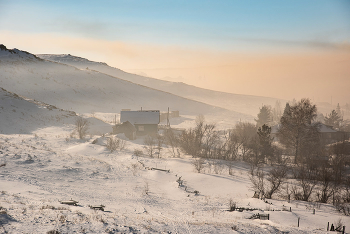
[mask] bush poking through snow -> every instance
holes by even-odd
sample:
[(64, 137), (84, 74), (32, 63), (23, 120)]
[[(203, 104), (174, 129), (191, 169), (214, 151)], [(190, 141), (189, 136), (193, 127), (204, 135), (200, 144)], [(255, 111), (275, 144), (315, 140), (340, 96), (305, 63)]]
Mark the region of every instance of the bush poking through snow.
[(143, 155), (143, 151), (141, 150), (135, 149), (133, 153), (135, 156), (142, 156)]
[(88, 120), (83, 118), (79, 116), (79, 118), (78, 116), (75, 122), (75, 130), (78, 135), (79, 139), (84, 139), (87, 134), (88, 128), (89, 128), (89, 124)]
[(192, 165), (193, 165), (196, 171), (196, 172), (201, 173), (202, 171), (205, 167), (205, 159), (201, 158), (197, 158), (192, 161)]
[(120, 140), (119, 138), (117, 138), (111, 137), (107, 139), (107, 143), (106, 146), (109, 151), (110, 149), (110, 152), (114, 152), (115, 151), (119, 148)]
[(144, 146), (147, 152), (148, 156), (153, 157), (154, 153), (155, 155), (156, 145), (156, 140), (153, 136), (149, 135), (147, 135), (144, 140), (144, 142), (145, 146)]
[(140, 168), (140, 164), (139, 163), (135, 163), (131, 165), (133, 175), (136, 176), (137, 175)]
[(126, 143), (126, 141), (125, 140), (113, 137), (109, 137), (107, 140), (107, 142), (106, 146), (109, 151), (110, 149), (110, 152), (113, 152), (119, 149), (120, 150), (121, 150), (125, 149)]
[(229, 201), (229, 210), (230, 212), (235, 211), (236, 207), (236, 202), (234, 202), (231, 198)]
[(149, 195), (149, 184), (150, 183), (146, 182), (145, 183), (143, 191), (144, 196), (145, 195)]
[(60, 232), (56, 230), (51, 230), (46, 233), (48, 234), (60, 234)]

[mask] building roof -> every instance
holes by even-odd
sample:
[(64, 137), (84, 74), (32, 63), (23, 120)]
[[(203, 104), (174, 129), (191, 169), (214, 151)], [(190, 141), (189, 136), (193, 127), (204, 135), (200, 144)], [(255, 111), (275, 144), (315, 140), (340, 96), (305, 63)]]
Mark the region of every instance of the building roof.
[(159, 124), (160, 120), (160, 114), (159, 110), (144, 110), (142, 111), (121, 111), (120, 118), (120, 122), (122, 123), (128, 121), (132, 124)]
[(323, 133), (327, 133), (338, 132), (337, 130), (332, 129), (332, 127), (328, 125), (322, 124), (320, 124), (319, 129), (318, 127), (319, 132)]
[[(324, 123), (320, 123), (318, 126), (318, 131), (321, 133), (331, 133), (338, 132), (338, 131), (333, 129), (331, 126), (323, 124)], [(278, 131), (281, 125), (279, 124), (272, 126), (271, 129), (271, 134), (277, 134)]]

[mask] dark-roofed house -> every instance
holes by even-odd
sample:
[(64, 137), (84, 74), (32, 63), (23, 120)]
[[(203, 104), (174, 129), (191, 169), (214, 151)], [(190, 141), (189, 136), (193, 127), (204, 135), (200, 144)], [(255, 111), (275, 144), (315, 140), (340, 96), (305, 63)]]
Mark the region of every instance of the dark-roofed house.
[(322, 141), (326, 144), (329, 144), (342, 141), (349, 140), (350, 134), (350, 133), (342, 131), (339, 131), (334, 129), (330, 126), (323, 124), (321, 124), (319, 128), (319, 133), (320, 131)]
[(157, 134), (158, 130), (158, 125), (160, 121), (160, 111), (158, 110), (141, 110), (139, 111), (121, 111), (120, 114), (120, 122), (123, 123), (127, 121), (128, 121), (133, 125), (135, 126), (136, 130), (136, 135), (140, 136), (150, 134), (150, 135), (155, 134)]
[[(325, 144), (329, 144), (346, 140), (349, 140), (350, 134), (349, 132), (345, 132), (336, 130), (329, 126), (322, 123), (319, 126), (318, 130), (320, 134), (321, 139)], [(271, 127), (271, 136), (275, 138), (273, 139), (276, 141), (278, 141), (277, 134), (280, 127), (280, 124), (276, 125)]]

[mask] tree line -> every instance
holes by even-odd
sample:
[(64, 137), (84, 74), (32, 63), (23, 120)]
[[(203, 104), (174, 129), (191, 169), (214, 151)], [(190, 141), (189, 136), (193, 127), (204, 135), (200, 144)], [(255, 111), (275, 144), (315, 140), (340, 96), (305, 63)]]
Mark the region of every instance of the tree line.
[[(350, 153), (349, 142), (345, 140), (331, 145), (326, 145), (323, 141), (319, 131), (320, 127), (320, 116), (317, 112), (317, 107), (308, 99), (302, 99), (286, 105), (283, 112), (276, 107), (262, 106), (254, 123), (244, 122), (238, 122), (233, 129), (218, 131), (214, 123), (206, 123), (203, 116), (197, 116), (195, 127), (183, 131), (176, 141), (177, 146), (185, 153), (199, 159), (241, 160), (251, 164), (250, 177), (254, 191), (258, 197), (269, 198), (283, 190), (283, 196), (287, 199), (292, 199), (309, 201), (313, 196), (313, 200), (325, 203), (329, 202), (332, 197), (333, 204), (343, 204), (350, 201), (350, 180), (345, 162)], [(343, 119), (338, 108), (322, 119), (324, 123), (338, 130), (347, 130), (349, 121)], [(275, 127), (275, 136), (278, 141), (271, 136), (272, 127)]]

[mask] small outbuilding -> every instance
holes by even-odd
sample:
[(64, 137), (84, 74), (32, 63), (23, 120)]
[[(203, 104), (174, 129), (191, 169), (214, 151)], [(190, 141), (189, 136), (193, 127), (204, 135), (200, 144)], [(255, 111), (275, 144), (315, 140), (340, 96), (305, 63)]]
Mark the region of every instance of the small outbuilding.
[(124, 134), (129, 140), (133, 140), (136, 139), (136, 130), (135, 126), (130, 123), (129, 121), (125, 121), (124, 123), (118, 124), (113, 127), (113, 133), (117, 134), (120, 133), (124, 133)]

